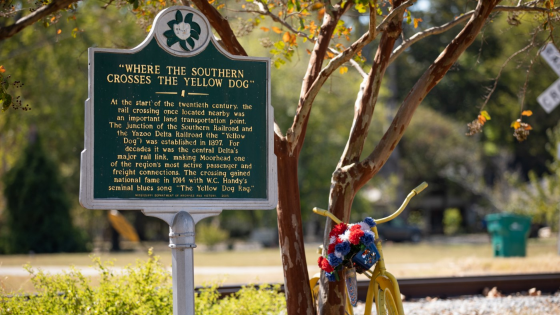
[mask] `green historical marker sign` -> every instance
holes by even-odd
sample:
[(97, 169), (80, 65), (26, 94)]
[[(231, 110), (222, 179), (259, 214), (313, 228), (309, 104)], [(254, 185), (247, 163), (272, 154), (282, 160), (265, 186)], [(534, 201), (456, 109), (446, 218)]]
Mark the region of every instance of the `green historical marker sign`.
[(214, 39), (207, 21), (199, 12), (184, 7), (165, 11), (157, 17), (151, 32), (145, 41), (136, 48), (128, 50), (89, 48), (89, 98), (86, 102), (85, 149), (82, 154), (80, 202), (87, 208), (100, 209), (157, 209), (164, 211), (179, 207), (195, 208), (208, 207), (219, 209), (258, 209), (273, 208), (276, 203), (276, 164), (272, 146), (273, 136), (273, 111), (270, 105), (270, 62), (268, 58), (230, 56)]

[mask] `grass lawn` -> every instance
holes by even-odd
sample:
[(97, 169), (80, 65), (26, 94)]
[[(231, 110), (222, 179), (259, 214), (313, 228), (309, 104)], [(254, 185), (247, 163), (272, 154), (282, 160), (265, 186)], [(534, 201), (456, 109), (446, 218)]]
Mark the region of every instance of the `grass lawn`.
[[(556, 239), (529, 239), (526, 257), (504, 258), (494, 258), (490, 242), (481, 244), (455, 244), (423, 242), (417, 245), (405, 243), (384, 243), (383, 247), (387, 268), (398, 278), (442, 276), (456, 276), (507, 273), (560, 272), (560, 257), (556, 252)], [(282, 264), (279, 249), (266, 249), (255, 251), (220, 251), (212, 252), (195, 249), (194, 262), (196, 270), (205, 272), (195, 274), (195, 281), (197, 285), (209, 282), (241, 283), (256, 282), (270, 282), (277, 283), (283, 281)], [(73, 265), (83, 267), (92, 265), (89, 254), (68, 254), (22, 255), (0, 256), (0, 272), (3, 267), (21, 266), (28, 263), (35, 267), (62, 266)], [(113, 260), (116, 267), (123, 267), (133, 263), (138, 259), (147, 259), (146, 251), (141, 250), (134, 252), (98, 254), (103, 260)], [(0, 283), (6, 292), (17, 290), (34, 291), (28, 276), (11, 276), (0, 273)], [(320, 271), (316, 264), (316, 245), (310, 245), (306, 249), (310, 275)], [(157, 244), (154, 250), (166, 267), (171, 265), (171, 251), (163, 244)]]

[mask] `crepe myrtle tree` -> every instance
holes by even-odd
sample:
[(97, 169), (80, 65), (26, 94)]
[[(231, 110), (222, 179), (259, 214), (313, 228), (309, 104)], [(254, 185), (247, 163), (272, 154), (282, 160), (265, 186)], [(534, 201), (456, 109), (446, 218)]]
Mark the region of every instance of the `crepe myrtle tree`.
[[(425, 97), (441, 80), (466, 49), (472, 44), (491, 17), (504, 11), (513, 25), (523, 15), (531, 14), (537, 25), (532, 33), (527, 35), (528, 47), (521, 49), (516, 55), (533, 47), (535, 51), (546, 41), (554, 42), (553, 31), (558, 25), (560, 7), (551, 0), (480, 0), (467, 2), (463, 12), (453, 12), (449, 21), (441, 25), (432, 25), (409, 36), (403, 35), (403, 22), (416, 24), (422, 20), (413, 17), (411, 11), (417, 0), (344, 0), (340, 1), (302, 0), (252, 0), (242, 1), (204, 0), (109, 0), (102, 5), (131, 6), (131, 14), (136, 14), (140, 23), (147, 27), (159, 11), (167, 6), (181, 4), (195, 7), (207, 17), (226, 50), (235, 55), (248, 55), (239, 41), (231, 21), (241, 21), (242, 31), (272, 31), (281, 35), (281, 40), (272, 44), (273, 64), (278, 66), (290, 59), (296, 49), (306, 49), (310, 56), (306, 71), (303, 77), (292, 125), (285, 131), (275, 124), (274, 145), (278, 168), (279, 201), (277, 206), (279, 235), (284, 271), (288, 314), (343, 314), (345, 299), (344, 281), (328, 282), (323, 274), (320, 281), (321, 289), (317, 308), (313, 305), (307, 270), (307, 260), (304, 249), (298, 177), (298, 159), (303, 146), (315, 98), (334, 71), (347, 72), (349, 64), (361, 74), (363, 81), (356, 93), (353, 122), (349, 122), (349, 137), (338, 163), (334, 168), (328, 200), (328, 210), (345, 221), (349, 219), (353, 200), (360, 189), (379, 172), (403, 136), (417, 108)], [(382, 80), (388, 66), (406, 50), (420, 40), (446, 31), (456, 34), (410, 89), (381, 139), (371, 152), (362, 152), (378, 99)], [(0, 26), (0, 41), (15, 35), (27, 26), (39, 21), (47, 21), (63, 10), (80, 11), (76, 0), (45, 0), (35, 3), (31, 10), (16, 9), (11, 2), (3, 2), (3, 16), (9, 20)], [(356, 34), (357, 30), (346, 26), (343, 16), (358, 13), (365, 17), (369, 24), (363, 33)], [(489, 116), (482, 108), (480, 114), (469, 126), (469, 134), (478, 133)], [(375, 53), (368, 72), (363, 69), (362, 49), (370, 44)], [(511, 125), (525, 137), (531, 128), (520, 120)], [(324, 243), (328, 244), (328, 233), (332, 224), (327, 221)], [(546, 40), (536, 41), (537, 34), (545, 34)], [(265, 20), (270, 27), (255, 27)], [(346, 39), (345, 45), (338, 39)]]

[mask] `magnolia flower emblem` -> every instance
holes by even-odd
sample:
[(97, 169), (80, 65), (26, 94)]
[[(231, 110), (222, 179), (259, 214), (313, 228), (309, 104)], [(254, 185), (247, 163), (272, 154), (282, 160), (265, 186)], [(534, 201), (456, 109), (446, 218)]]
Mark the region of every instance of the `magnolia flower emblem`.
[[(167, 42), (168, 48), (177, 43), (186, 51), (191, 51), (195, 46), (194, 40), (198, 40), (201, 32), (201, 28), (196, 22), (192, 21), (193, 17), (193, 13), (187, 13), (183, 20), (183, 14), (179, 11), (176, 11), (175, 20), (172, 20), (167, 23), (170, 28), (171, 29), (164, 32), (164, 36), (167, 38)], [(187, 45), (187, 42), (190, 46), (190, 49)]]

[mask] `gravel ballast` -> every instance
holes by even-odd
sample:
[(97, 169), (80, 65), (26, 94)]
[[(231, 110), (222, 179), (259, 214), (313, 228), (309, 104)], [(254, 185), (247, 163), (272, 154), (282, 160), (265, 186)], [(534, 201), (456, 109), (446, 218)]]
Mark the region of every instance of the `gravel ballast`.
[[(531, 296), (515, 295), (504, 297), (489, 298), (481, 296), (473, 296), (442, 300), (434, 299), (422, 299), (411, 302), (403, 302), (404, 310), (406, 315), (507, 315), (556, 315), (560, 314), (560, 292), (553, 295)], [(363, 314), (365, 305), (361, 303), (355, 308), (355, 314)], [(372, 314), (376, 314), (375, 309)]]

